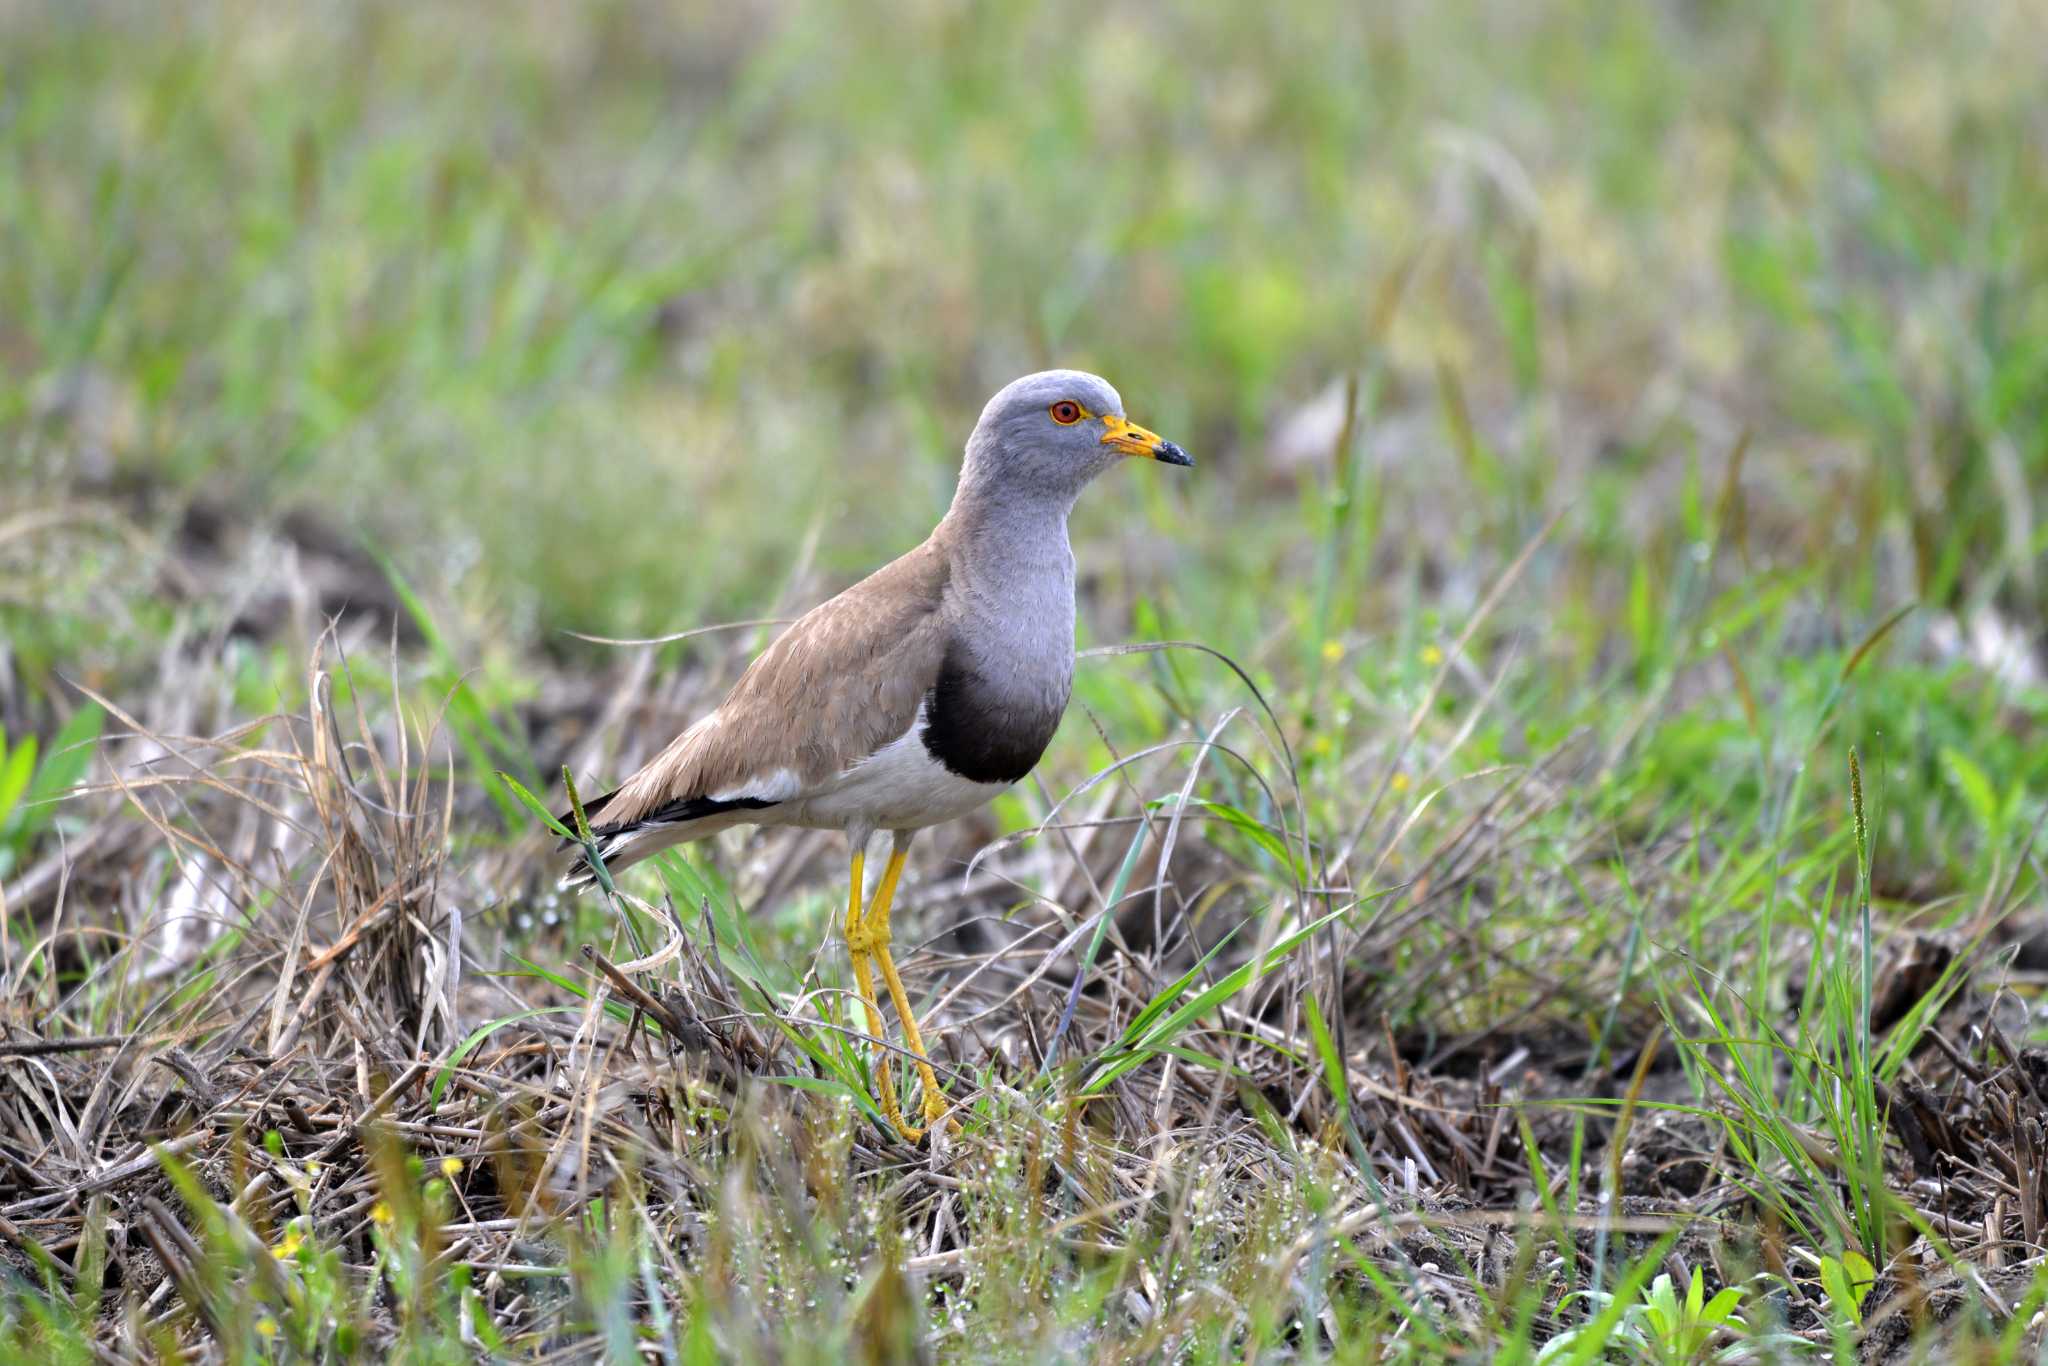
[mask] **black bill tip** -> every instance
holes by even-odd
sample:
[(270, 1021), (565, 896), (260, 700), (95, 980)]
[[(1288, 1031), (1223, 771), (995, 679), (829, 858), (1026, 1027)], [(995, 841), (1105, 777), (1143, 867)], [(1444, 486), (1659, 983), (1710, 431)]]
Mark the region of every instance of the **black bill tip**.
[(1185, 450), (1173, 441), (1163, 441), (1153, 450), (1154, 459), (1159, 462), (1177, 466), (1192, 467), (1195, 463)]

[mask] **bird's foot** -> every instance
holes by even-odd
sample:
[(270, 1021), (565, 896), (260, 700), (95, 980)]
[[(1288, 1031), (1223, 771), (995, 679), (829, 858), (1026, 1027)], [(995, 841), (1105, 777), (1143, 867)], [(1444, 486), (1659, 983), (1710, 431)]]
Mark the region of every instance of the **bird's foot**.
[(931, 1082), (925, 1086), (921, 1100), (923, 1126), (913, 1125), (903, 1115), (891, 1084), (887, 1079), (878, 1078), (880, 1085), (878, 1091), (884, 1116), (904, 1143), (916, 1146), (935, 1130), (950, 1137), (961, 1133), (961, 1126), (951, 1116), (943, 1093)]

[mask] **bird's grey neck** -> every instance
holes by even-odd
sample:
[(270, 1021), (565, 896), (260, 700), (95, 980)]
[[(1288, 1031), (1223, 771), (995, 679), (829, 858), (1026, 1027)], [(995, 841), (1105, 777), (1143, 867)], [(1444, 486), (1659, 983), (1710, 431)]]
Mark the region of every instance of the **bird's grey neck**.
[(978, 498), (964, 484), (946, 517), (946, 528), (957, 550), (952, 557), (952, 585), (968, 617), (981, 623), (981, 632), (1001, 635), (1023, 656), (1041, 655), (1048, 664), (1073, 654), (1073, 549), (1067, 545), (1067, 511), (1074, 501), (1018, 496), (1011, 498)]
[(954, 572), (972, 595), (998, 597), (1023, 585), (1041, 584), (1065, 593), (1071, 609), (1073, 561), (1066, 525), (1074, 499), (1070, 497), (976, 488), (964, 479), (945, 520), (962, 552), (956, 559)]
[(1035, 738), (1027, 747), (1042, 747), (1057, 726), (1070, 694), (1075, 654), (1075, 578), (1066, 520), (1074, 498), (1007, 482), (990, 489), (971, 478), (971, 466), (938, 533), (952, 541), (950, 590), (957, 605), (956, 638), (970, 664), (980, 704)]

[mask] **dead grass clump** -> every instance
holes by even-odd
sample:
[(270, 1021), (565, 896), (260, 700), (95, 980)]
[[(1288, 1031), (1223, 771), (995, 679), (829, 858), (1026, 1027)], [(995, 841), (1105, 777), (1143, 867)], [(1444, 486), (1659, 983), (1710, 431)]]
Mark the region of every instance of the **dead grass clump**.
[[(399, 712), (381, 736), (352, 705), (354, 740), (346, 740), (334, 696), (360, 697), (330, 632), (310, 660), (307, 716), (271, 716), (207, 738), (160, 733), (104, 698), (97, 699), (130, 733), (107, 744), (106, 779), (91, 790), (122, 797), (131, 816), (107, 815), (88, 839), (98, 880), (138, 891), (111, 904), (149, 907), (132, 921), (92, 923), (69, 887), (52, 896), (42, 938), (15, 948), (3, 986), (15, 1024), (0, 1043), (0, 1141), (11, 1158), (0, 1169), (5, 1245), (16, 1266), (79, 1272), (64, 1256), (81, 1245), (79, 1224), (106, 1195), (115, 1200), (105, 1275), (125, 1284), (138, 1257), (181, 1276), (194, 1271), (194, 1246), (172, 1218), (159, 1153), (183, 1159), (204, 1186), (273, 1225), (294, 1188), (276, 1173), (249, 1169), (248, 1135), (272, 1128), (339, 1148), (425, 1071), (424, 1060), (451, 1047), (458, 1028), (460, 916), (439, 900), (451, 786), (424, 762), (435, 746), (432, 727), (411, 735)], [(352, 1177), (346, 1163), (328, 1170), (344, 1206)]]

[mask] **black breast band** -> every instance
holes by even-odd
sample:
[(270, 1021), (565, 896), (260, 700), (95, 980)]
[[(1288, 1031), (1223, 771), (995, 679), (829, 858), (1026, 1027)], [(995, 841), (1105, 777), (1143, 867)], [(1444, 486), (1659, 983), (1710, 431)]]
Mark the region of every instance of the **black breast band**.
[(1009, 784), (1029, 774), (1057, 730), (1063, 708), (1020, 706), (991, 686), (956, 647), (948, 652), (937, 682), (926, 698), (926, 726), (922, 740), (929, 754), (952, 773), (974, 782)]

